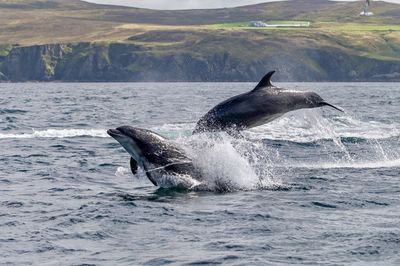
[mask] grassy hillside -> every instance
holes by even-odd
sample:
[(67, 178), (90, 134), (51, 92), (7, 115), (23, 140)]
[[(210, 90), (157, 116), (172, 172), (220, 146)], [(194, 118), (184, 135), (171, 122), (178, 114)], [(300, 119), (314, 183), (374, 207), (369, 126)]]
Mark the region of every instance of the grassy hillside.
[(321, 0), (302, 0), (278, 2), (233, 8), (210, 10), (161, 11), (91, 4), (76, 0), (69, 1), (61, 0), (0, 0), (0, 43), (5, 43), (26, 45), (52, 43), (65, 43), (85, 41), (125, 41), (133, 35), (154, 30), (179, 30), (191, 31), (206, 30), (212, 33), (218, 34), (213, 27), (207, 25), (237, 22), (246, 22), (252, 20), (303, 20), (313, 22), (314, 27), (308, 31), (334, 30), (338, 31), (365, 31), (386, 30), (399, 31), (398, 27), (386, 26), (387, 25), (400, 25), (400, 5), (378, 2), (374, 2), (372, 10), (376, 15), (372, 17), (362, 17), (358, 15), (362, 8), (362, 1), (346, 3)]
[[(354, 2), (334, 2), (323, 0), (299, 0), (268, 3), (235, 8), (208, 10), (162, 11), (92, 4), (76, 0), (69, 1), (61, 0), (0, 0), (0, 59), (5, 56), (16, 46), (30, 46), (39, 44), (58, 44), (96, 43), (105, 47), (115, 43), (130, 45), (141, 48), (134, 51), (135, 55), (143, 55), (157, 58), (186, 55), (201, 61), (213, 54), (226, 54), (242, 62), (250, 64), (279, 55), (283, 58), (296, 58), (312, 70), (324, 74), (324, 62), (319, 62), (312, 51), (322, 51), (342, 54), (349, 57), (394, 62), (400, 61), (400, 5), (383, 2), (374, 2), (371, 10), (375, 15), (371, 17), (361, 17), (362, 1)], [(311, 21), (310, 27), (251, 28), (246, 26), (252, 20), (275, 21)], [(128, 66), (132, 71), (140, 68), (137, 62)], [(276, 59), (276, 64), (282, 66), (287, 62)]]

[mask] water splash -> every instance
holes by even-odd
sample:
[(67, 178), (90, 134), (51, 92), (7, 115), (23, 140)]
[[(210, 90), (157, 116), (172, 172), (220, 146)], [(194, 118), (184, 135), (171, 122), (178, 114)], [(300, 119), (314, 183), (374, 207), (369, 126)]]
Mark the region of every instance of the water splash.
[(206, 179), (201, 184), (211, 190), (218, 191), (252, 190), (257, 189), (267, 189), (281, 185), (280, 180), (269, 171), (270, 164), (261, 164), (260, 162), (263, 158), (262, 154), (256, 153), (260, 150), (254, 149), (255, 144), (245, 139), (235, 139), (226, 134), (223, 133), (219, 134), (203, 134), (177, 139), (177, 142), (185, 146), (188, 153), (193, 160), (194, 165), (200, 169)]
[(118, 177), (125, 177), (131, 173), (131, 172), (128, 168), (122, 167), (118, 167), (115, 173), (115, 176)]
[[(321, 136), (325, 136), (326, 139), (330, 139), (343, 155), (343, 156), (339, 158), (333, 156), (329, 156), (333, 159), (339, 164), (342, 160), (347, 161), (354, 162), (354, 160), (346, 146), (343, 143), (339, 134), (335, 131), (335, 125), (330, 121), (332, 120), (327, 119), (322, 116), (318, 112), (314, 112), (309, 114), (308, 119), (312, 122), (309, 124), (313, 125), (312, 129), (314, 132), (318, 132)], [(323, 145), (324, 149), (327, 150), (327, 146)]]

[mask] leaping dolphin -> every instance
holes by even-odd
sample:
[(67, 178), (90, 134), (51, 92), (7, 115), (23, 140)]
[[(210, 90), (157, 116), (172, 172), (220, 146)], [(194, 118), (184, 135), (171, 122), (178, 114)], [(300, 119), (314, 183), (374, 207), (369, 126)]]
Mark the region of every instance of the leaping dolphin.
[(272, 71), (265, 75), (255, 88), (252, 91), (241, 94), (228, 99), (214, 107), (198, 121), (193, 133), (224, 131), (230, 133), (234, 133), (246, 129), (259, 126), (272, 121), (291, 111), (306, 108), (313, 108), (325, 106), (329, 106), (343, 112), (341, 109), (324, 101), (319, 95), (313, 92), (306, 92), (289, 90), (271, 85), (271, 78), (275, 71)]
[(184, 151), (163, 137), (149, 130), (125, 126), (114, 129), (110, 129), (106, 132), (121, 144), (124, 149), (131, 155), (130, 164), (133, 175), (137, 172), (138, 166), (144, 169), (146, 175), (155, 186), (186, 188), (190, 188), (200, 184), (201, 177), (200, 173), (193, 164), (191, 159), (186, 155)]

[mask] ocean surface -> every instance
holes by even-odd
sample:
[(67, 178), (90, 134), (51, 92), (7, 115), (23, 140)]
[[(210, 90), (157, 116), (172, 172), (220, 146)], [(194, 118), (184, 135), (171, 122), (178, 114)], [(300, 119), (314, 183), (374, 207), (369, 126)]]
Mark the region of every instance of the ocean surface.
[[(323, 108), (295, 111), (271, 123), (243, 133), (244, 139), (234, 139), (224, 134), (217, 137), (206, 135), (190, 136), (198, 118), (216, 104), (229, 97), (252, 89), (252, 83), (99, 83), (93, 84), (28, 83), (24, 84), (0, 84), (0, 265), (213, 265), (400, 265), (400, 83), (298, 83), (278, 84), (290, 89), (316, 91), (329, 102), (345, 109), (347, 113), (340, 113), (331, 108)], [(201, 167), (209, 182), (229, 184), (231, 192), (221, 193), (210, 191), (181, 191), (154, 187), (141, 172), (135, 177), (129, 171), (129, 156), (117, 142), (106, 134), (106, 129), (127, 125), (150, 129), (169, 138), (189, 151), (195, 163)]]

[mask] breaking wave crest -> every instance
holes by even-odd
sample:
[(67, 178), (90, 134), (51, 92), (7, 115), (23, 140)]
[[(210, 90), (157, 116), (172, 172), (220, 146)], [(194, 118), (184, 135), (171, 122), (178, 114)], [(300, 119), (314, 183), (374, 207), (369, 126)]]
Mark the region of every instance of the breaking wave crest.
[[(302, 143), (313, 143), (322, 140), (333, 140), (340, 139), (352, 141), (353, 140), (382, 140), (400, 137), (400, 126), (396, 124), (389, 124), (377, 121), (362, 121), (347, 115), (329, 117), (325, 117), (317, 110), (300, 110), (295, 113), (288, 114), (283, 117), (272, 122), (243, 132), (246, 137), (253, 139), (261, 139), (278, 140)], [(174, 138), (185, 136), (190, 136), (195, 124), (189, 123), (185, 124), (166, 124), (152, 129), (167, 137)]]
[[(360, 121), (348, 115), (329, 117), (323, 117), (321, 113), (315, 110), (300, 110), (295, 113), (291, 113), (279, 119), (265, 125), (248, 130), (242, 133), (247, 137), (251, 139), (261, 139), (278, 140), (302, 143), (311, 143), (323, 140), (335, 140), (340, 139), (352, 141), (353, 140), (381, 140), (393, 138), (400, 138), (400, 126), (396, 124), (388, 124), (376, 121)], [(38, 130), (33, 128), (31, 132), (0, 133), (0, 139), (19, 139), (42, 138), (61, 138), (84, 137), (95, 137), (104, 138), (108, 136), (105, 129), (50, 129)], [(193, 128), (195, 127), (195, 123), (182, 123), (178, 124), (166, 124), (151, 128), (150, 129), (155, 131), (168, 138), (174, 139), (178, 138), (191, 136)]]
[(321, 140), (329, 140), (341, 138), (346, 139), (350, 138), (367, 140), (376, 139), (388, 139), (400, 136), (400, 128), (395, 124), (388, 124), (376, 121), (369, 121), (367, 122), (358, 120), (347, 115), (327, 118), (323, 117), (319, 112), (313, 112), (309, 110), (300, 110), (296, 115), (292, 114), (284, 117), (271, 123), (253, 129), (248, 132), (249, 136), (256, 138), (262, 137), (273, 140), (285, 140), (302, 143), (309, 143)]
[(400, 168), (400, 159), (395, 159), (393, 160), (384, 160), (378, 161), (362, 162), (358, 162), (336, 163), (328, 163), (310, 164), (296, 165), (292, 165), (292, 168), (298, 168), (321, 169), (368, 169), (391, 168)]
[(108, 137), (105, 129), (54, 129), (38, 130), (32, 129), (32, 132), (28, 133), (0, 133), (0, 139), (22, 139), (45, 138), (62, 138), (83, 137), (96, 137), (103, 138)]

